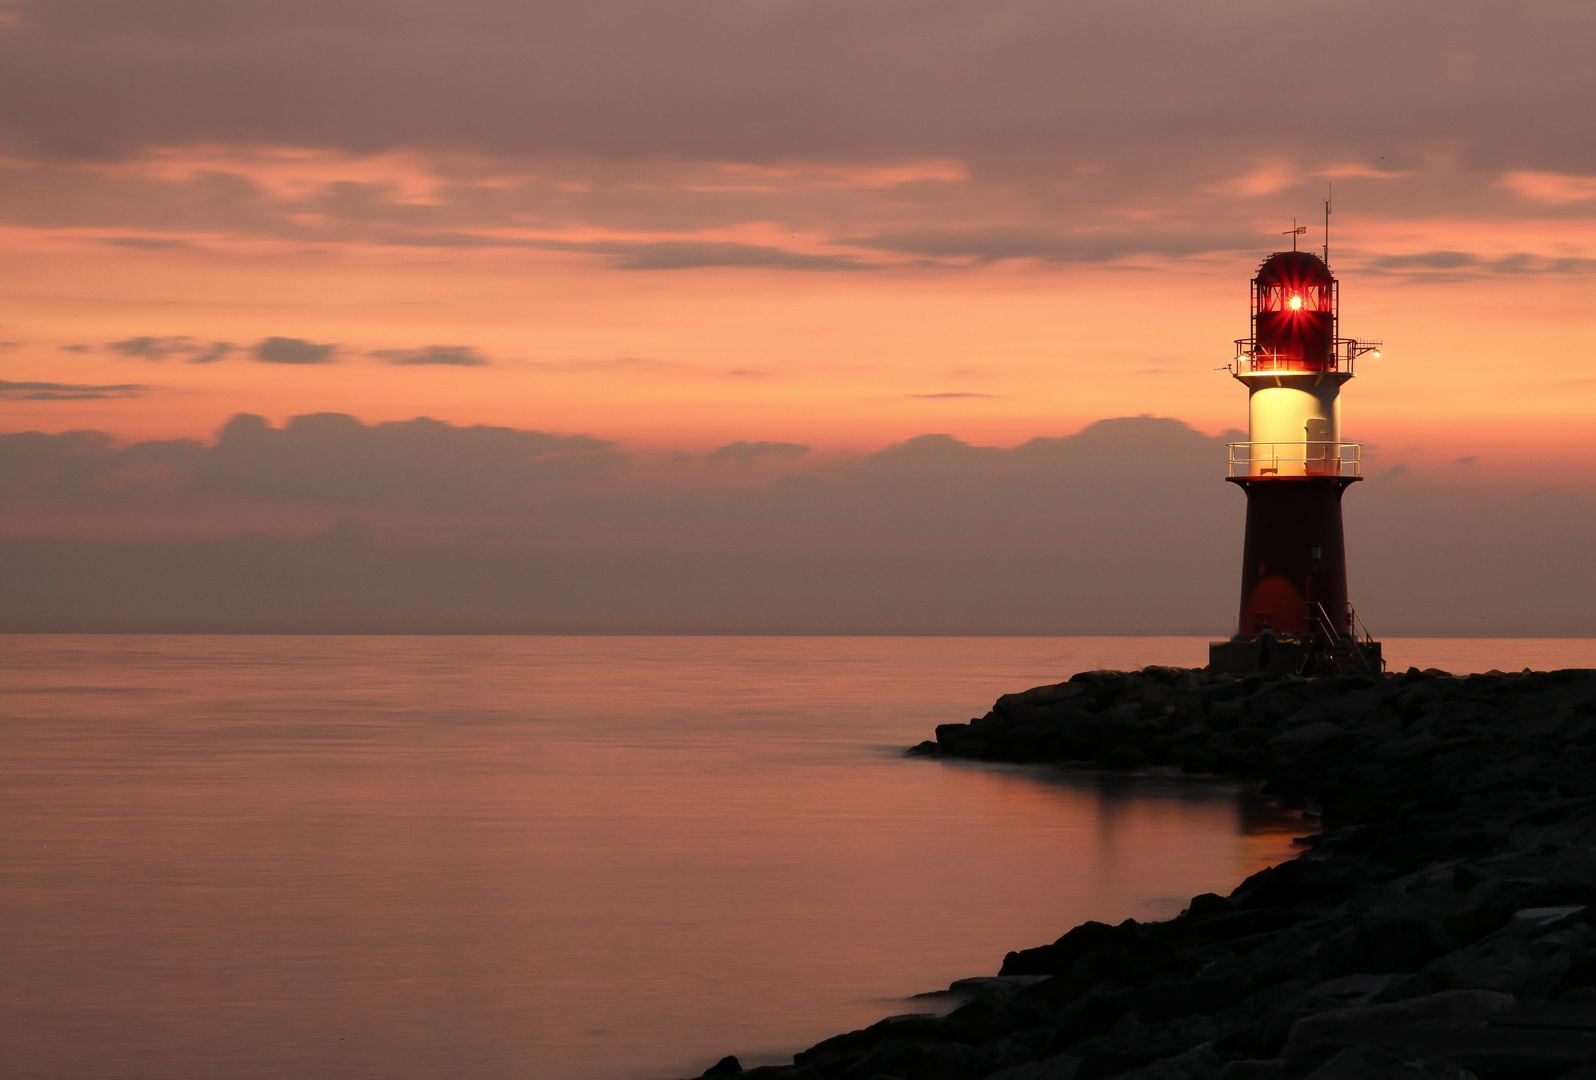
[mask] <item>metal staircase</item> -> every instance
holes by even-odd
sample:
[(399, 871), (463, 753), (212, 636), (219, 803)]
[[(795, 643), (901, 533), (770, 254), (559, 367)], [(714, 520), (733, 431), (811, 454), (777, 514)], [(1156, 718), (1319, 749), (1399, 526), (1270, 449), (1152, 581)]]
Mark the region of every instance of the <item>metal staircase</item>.
[[(1380, 672), (1384, 667), (1383, 657), (1379, 658), (1377, 667), (1375, 657), (1379, 655), (1372, 647), (1374, 640), (1351, 604), (1347, 603), (1347, 618), (1343, 621), (1333, 619), (1322, 603), (1310, 601), (1308, 605), (1308, 624), (1314, 628), (1315, 637), (1324, 643), (1323, 650), (1310, 653), (1304, 662), (1304, 668), (1311, 666), (1328, 668), (1323, 673), (1347, 671)], [(1348, 632), (1342, 632), (1341, 625), (1348, 626)]]

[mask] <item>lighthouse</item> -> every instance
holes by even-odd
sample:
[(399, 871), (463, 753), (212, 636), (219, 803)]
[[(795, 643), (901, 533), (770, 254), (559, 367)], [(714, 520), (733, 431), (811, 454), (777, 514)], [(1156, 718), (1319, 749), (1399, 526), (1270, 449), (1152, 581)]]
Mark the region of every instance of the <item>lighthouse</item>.
[(1340, 337), (1338, 284), (1324, 257), (1297, 249), (1293, 229), (1293, 250), (1273, 253), (1263, 262), (1251, 284), (1251, 335), (1236, 341), (1236, 355), (1227, 369), (1248, 393), (1248, 442), (1230, 444), (1227, 480), (1245, 492), (1246, 511), (1238, 624), (1236, 637), (1210, 646), (1210, 669), (1239, 674), (1265, 667), (1275, 671), (1315, 674), (1354, 669), (1381, 670), (1380, 643), (1371, 640), (1349, 601), (1341, 507), (1343, 494), (1362, 478), (1362, 445), (1341, 440), (1341, 390), (1354, 378), (1358, 357), (1378, 353), (1380, 343)]

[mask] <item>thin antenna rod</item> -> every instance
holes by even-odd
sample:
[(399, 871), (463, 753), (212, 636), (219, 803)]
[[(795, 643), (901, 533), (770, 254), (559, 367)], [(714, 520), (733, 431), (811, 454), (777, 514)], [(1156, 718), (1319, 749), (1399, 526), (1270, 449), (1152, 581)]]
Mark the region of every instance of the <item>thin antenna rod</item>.
[(1330, 219), (1333, 191), (1333, 182), (1327, 182), (1327, 195), (1324, 201), (1324, 262), (1328, 269), (1329, 263), (1328, 251), (1329, 247), (1329, 233)]

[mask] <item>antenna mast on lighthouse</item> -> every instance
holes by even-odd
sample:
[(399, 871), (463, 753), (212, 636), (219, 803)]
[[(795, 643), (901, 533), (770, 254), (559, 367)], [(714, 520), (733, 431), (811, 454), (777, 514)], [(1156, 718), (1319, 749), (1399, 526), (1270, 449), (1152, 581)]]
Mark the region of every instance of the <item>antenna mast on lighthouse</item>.
[(1333, 184), (1327, 184), (1327, 195), (1324, 201), (1324, 235), (1323, 260), (1328, 270), (1329, 264), (1328, 258), (1330, 217), (1333, 194)]

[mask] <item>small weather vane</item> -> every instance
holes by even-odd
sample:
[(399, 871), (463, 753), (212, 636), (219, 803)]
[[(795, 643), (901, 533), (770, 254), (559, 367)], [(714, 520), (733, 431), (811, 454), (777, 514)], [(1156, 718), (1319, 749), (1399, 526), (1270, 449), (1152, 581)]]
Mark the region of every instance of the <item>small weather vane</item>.
[(1293, 220), (1293, 229), (1288, 231), (1283, 231), (1282, 235), (1291, 235), (1293, 239), (1293, 251), (1297, 251), (1297, 242), (1296, 237), (1305, 234), (1308, 230), (1308, 226), (1297, 226), (1295, 217)]

